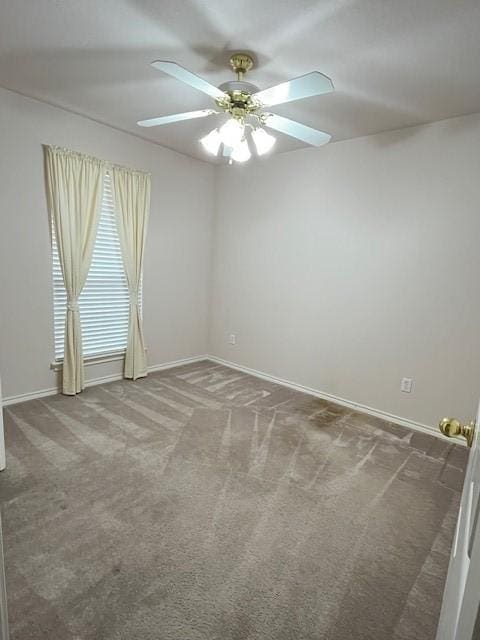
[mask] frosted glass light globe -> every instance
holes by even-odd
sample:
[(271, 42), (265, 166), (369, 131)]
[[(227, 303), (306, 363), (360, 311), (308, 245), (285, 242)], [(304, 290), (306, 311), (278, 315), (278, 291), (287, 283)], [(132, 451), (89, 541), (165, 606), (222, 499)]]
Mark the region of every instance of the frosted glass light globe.
[(199, 140), (206, 151), (214, 155), (217, 155), (221, 142), (222, 142), (219, 130), (215, 129)]
[(268, 153), (273, 147), (276, 141), (276, 138), (265, 131), (264, 129), (258, 128), (253, 131), (252, 135), (258, 155), (262, 155)]
[(240, 143), (244, 135), (244, 125), (237, 120), (233, 118), (231, 118), (220, 128), (219, 133), (222, 141), (225, 146), (230, 147), (236, 147), (236, 145)]
[(237, 162), (244, 162), (250, 159), (251, 155), (247, 141), (244, 139), (236, 145), (233, 150), (230, 157)]

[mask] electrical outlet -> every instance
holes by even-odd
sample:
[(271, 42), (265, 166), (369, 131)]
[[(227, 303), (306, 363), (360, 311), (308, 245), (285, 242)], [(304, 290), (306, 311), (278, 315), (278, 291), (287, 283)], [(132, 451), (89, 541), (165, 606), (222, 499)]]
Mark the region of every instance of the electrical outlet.
[(229, 335), (229, 344), (234, 345), (236, 344), (236, 334), (233, 334), (233, 333)]
[(412, 384), (413, 382), (411, 378), (404, 377), (401, 380), (400, 388), (401, 392), (407, 393), (411, 393), (412, 389)]

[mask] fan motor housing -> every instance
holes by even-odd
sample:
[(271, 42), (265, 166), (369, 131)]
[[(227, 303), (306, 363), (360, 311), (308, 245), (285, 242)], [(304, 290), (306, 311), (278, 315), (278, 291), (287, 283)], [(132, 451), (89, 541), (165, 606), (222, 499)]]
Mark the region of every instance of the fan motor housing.
[(218, 88), (228, 93), (233, 92), (238, 92), (246, 94), (252, 94), (259, 91), (258, 87), (253, 84), (249, 82), (245, 81), (231, 80), (233, 81), (228, 81), (220, 85)]
[(242, 118), (256, 111), (260, 108), (260, 104), (254, 101), (252, 94), (258, 92), (258, 87), (249, 82), (236, 80), (238, 81), (229, 81), (221, 84), (218, 88), (225, 92), (229, 97), (229, 101), (220, 99), (216, 101), (218, 106), (229, 113), (234, 117), (238, 118)]

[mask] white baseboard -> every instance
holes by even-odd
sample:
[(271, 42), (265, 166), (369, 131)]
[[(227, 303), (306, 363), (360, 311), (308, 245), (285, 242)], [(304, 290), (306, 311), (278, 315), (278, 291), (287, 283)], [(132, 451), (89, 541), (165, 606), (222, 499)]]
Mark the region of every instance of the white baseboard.
[[(386, 412), (315, 389), (256, 370), (209, 354), (206, 358), (211, 361), (277, 384), (288, 387), (294, 390), (314, 396), (348, 408), (363, 413), (376, 417), (389, 422), (440, 438), (445, 438), (437, 428), (394, 415)], [(464, 445), (463, 441), (455, 439), (450, 441)]]
[[(56, 387), (35, 391), (12, 396), (5, 397), (2, 404), (5, 406), (58, 394), (61, 391)], [(148, 368), (148, 372), (155, 372), (197, 362), (208, 359), (208, 355), (201, 355), (150, 366)], [(85, 387), (89, 387), (110, 382), (117, 381), (123, 379), (122, 374), (115, 374), (111, 375), (90, 379), (85, 382)]]
[(60, 391), (55, 387), (53, 388), (38, 390), (33, 392), (29, 392), (21, 394), (10, 396), (3, 398), (2, 405), (5, 406), (11, 405), (27, 401), (41, 398), (53, 395), (56, 395)]
[[(148, 367), (149, 372), (154, 372), (194, 363), (204, 360), (208, 360), (277, 384), (288, 387), (294, 390), (311, 395), (371, 416), (421, 432), (437, 437), (444, 438), (437, 428), (395, 415), (352, 401), (271, 375), (212, 355), (201, 355), (154, 365)], [(6, 406), (58, 394), (60, 389), (55, 388), (46, 389), (7, 397), (3, 399), (3, 406)], [(93, 386), (123, 379), (121, 374), (93, 378), (86, 382), (86, 387)], [(453, 443), (464, 444), (462, 440), (452, 439)]]
[(154, 372), (172, 368), (179, 366), (196, 363), (205, 360), (209, 360), (209, 355), (200, 355), (197, 356), (181, 359), (157, 365), (149, 366), (148, 369), (149, 372)]

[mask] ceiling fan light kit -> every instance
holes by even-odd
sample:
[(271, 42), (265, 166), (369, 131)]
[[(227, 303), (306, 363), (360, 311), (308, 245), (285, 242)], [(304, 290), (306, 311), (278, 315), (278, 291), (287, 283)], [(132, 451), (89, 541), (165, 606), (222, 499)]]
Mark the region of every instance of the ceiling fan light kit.
[(222, 83), (218, 88), (173, 62), (165, 61), (153, 61), (152, 66), (188, 84), (213, 98), (219, 111), (211, 109), (176, 114), (139, 121), (138, 125), (144, 127), (156, 126), (189, 119), (207, 117), (224, 113), (229, 117), (220, 127), (214, 129), (199, 140), (203, 147), (211, 155), (218, 155), (223, 144), (222, 156), (228, 159), (228, 163), (248, 161), (252, 155), (248, 142), (252, 140), (258, 157), (267, 153), (275, 146), (275, 137), (265, 131), (264, 127), (278, 131), (314, 146), (319, 146), (330, 141), (330, 135), (284, 117), (264, 111), (265, 108), (333, 91), (333, 84), (329, 78), (317, 71), (298, 77), (265, 90), (260, 90), (254, 85), (244, 80), (245, 74), (253, 68), (253, 59), (246, 53), (236, 53), (230, 57), (230, 64), (238, 79)]

